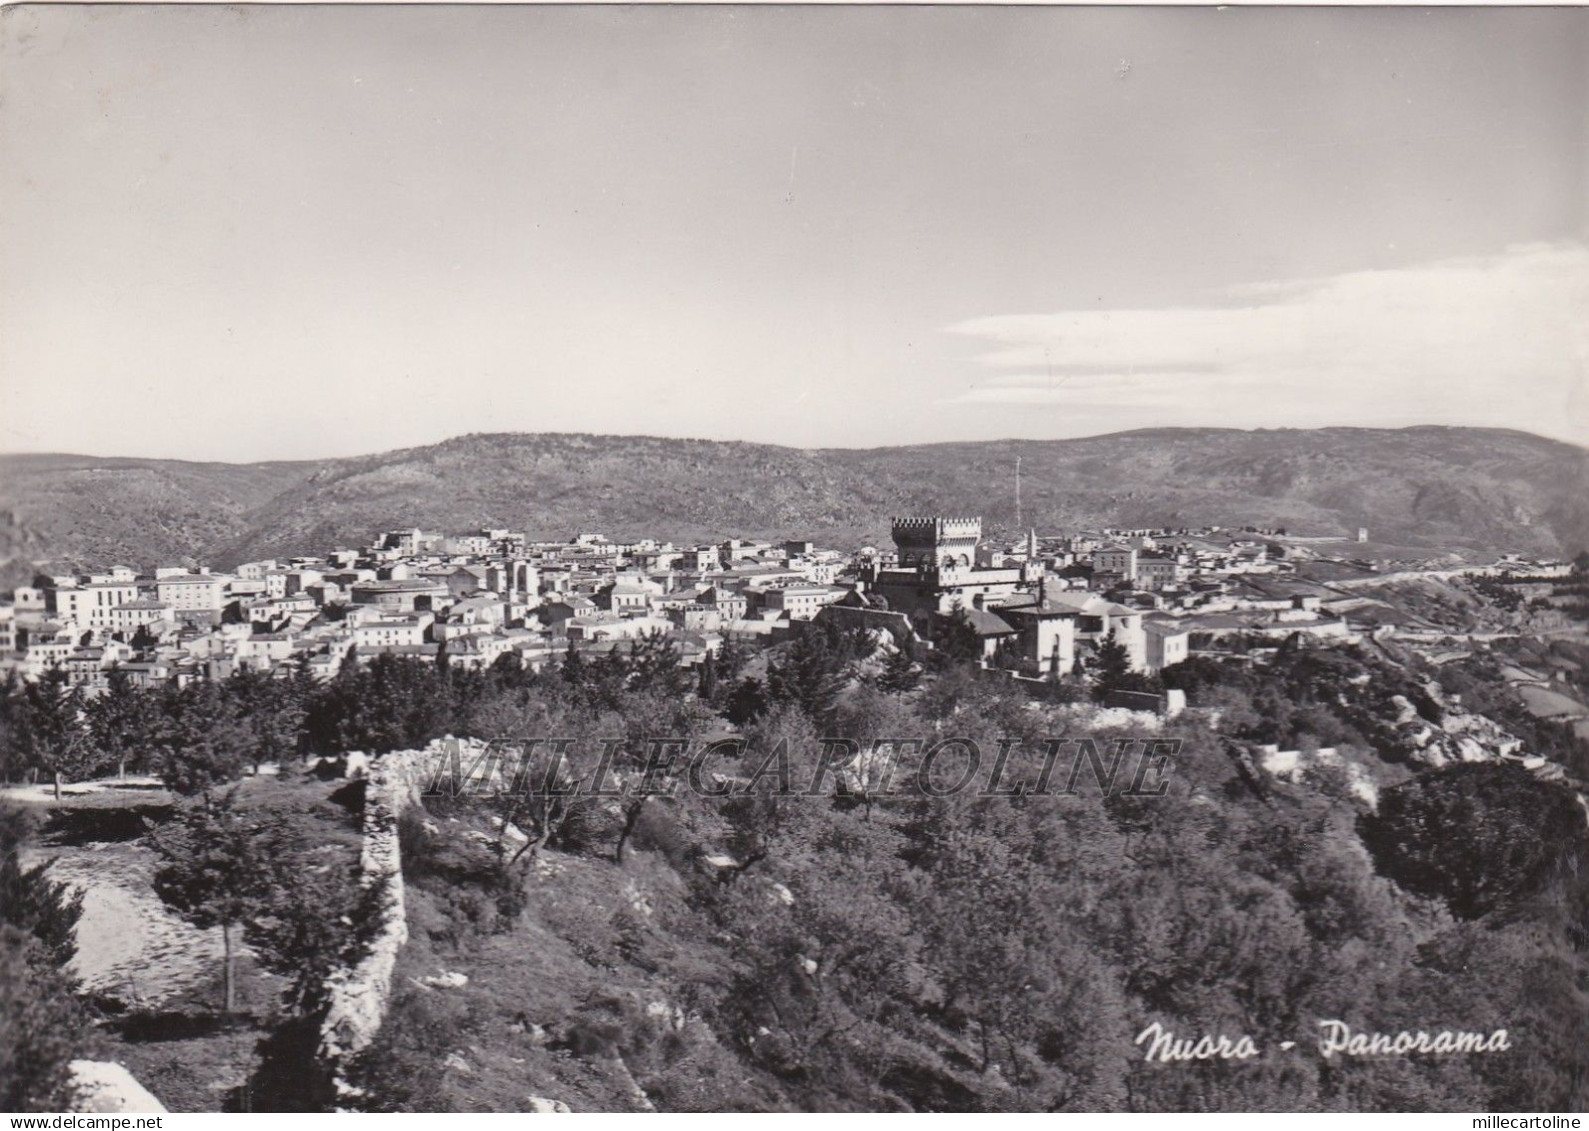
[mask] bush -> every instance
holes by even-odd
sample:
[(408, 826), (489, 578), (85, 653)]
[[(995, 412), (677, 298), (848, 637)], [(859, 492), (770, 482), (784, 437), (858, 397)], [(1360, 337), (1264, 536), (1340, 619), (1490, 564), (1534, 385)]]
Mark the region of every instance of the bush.
[(572, 803), (561, 825), (548, 843), (553, 847), (571, 853), (590, 855), (601, 851), (614, 840), (617, 834), (617, 819), (608, 811), (601, 799), (585, 798)]
[(659, 853), (676, 869), (685, 870), (691, 862), (691, 842), (671, 811), (664, 805), (653, 802), (642, 809), (631, 838), (632, 847)]

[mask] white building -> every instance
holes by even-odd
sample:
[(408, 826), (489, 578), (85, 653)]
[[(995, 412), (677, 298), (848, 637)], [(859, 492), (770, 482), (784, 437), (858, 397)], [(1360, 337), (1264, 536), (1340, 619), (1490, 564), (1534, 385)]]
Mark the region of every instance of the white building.
[(1149, 672), (1156, 672), (1187, 659), (1190, 654), (1190, 630), (1174, 621), (1151, 619), (1144, 622), (1142, 626), (1145, 643), (1145, 666)]
[(158, 600), (178, 613), (189, 612), (219, 613), (225, 606), (229, 579), (227, 575), (207, 573), (184, 573), (158, 578), (156, 585)]

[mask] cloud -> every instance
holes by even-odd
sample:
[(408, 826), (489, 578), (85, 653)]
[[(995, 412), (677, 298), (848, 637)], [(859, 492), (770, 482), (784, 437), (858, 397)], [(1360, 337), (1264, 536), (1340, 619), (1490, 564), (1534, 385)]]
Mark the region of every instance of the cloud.
[(1208, 306), (1176, 309), (1083, 310), (976, 318), (947, 328), (987, 344), (977, 364), (989, 373), (950, 403), (1086, 409), (1090, 418), (1117, 410), (1120, 424), (1223, 424), (1246, 427), (1434, 423), (1510, 426), (1589, 443), (1589, 248), (1577, 243), (1515, 245), (1499, 255), (1446, 260), (1413, 267), (1355, 272), (1318, 279), (1230, 287)]

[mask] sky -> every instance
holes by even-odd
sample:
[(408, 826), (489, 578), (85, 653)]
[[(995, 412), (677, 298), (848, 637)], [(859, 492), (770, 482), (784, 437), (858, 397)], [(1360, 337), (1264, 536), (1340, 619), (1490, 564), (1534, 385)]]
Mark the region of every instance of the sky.
[(425, 444), (467, 432), (572, 431), (750, 440), (813, 447), (1090, 435), (1139, 427), (1463, 424), (1519, 428), (1589, 446), (1589, 9), (1468, 9), (18, 6), (0, 9), (0, 450), (232, 460), (323, 458)]

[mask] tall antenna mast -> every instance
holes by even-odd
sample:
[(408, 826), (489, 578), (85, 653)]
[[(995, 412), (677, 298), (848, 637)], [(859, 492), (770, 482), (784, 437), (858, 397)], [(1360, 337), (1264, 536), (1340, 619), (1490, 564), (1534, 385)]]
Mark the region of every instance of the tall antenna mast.
[(1020, 485), (1020, 477), (1021, 457), (1017, 456), (1015, 464), (1015, 513), (1017, 531), (1022, 527), (1022, 514)]

